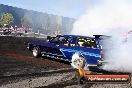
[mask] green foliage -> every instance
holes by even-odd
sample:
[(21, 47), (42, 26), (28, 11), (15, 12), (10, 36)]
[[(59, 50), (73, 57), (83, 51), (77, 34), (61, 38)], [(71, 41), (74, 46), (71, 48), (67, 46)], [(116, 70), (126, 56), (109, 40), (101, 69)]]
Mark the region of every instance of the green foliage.
[(10, 25), (14, 23), (14, 18), (12, 14), (10, 13), (3, 13), (1, 14), (0, 25), (6, 24)]

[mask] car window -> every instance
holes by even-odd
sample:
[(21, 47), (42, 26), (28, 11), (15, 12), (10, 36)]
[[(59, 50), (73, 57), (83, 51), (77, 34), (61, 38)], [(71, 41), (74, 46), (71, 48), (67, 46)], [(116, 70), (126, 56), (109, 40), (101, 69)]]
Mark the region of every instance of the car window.
[(59, 37), (53, 37), (50, 41), (50, 43), (58, 43), (59, 41)]
[(52, 43), (66, 43), (67, 42), (66, 37), (62, 36), (58, 36), (51, 39), (53, 40), (49, 41)]
[(68, 40), (69, 43), (71, 44), (75, 44), (75, 39), (73, 37), (69, 37)]
[(93, 39), (85, 38), (78, 38), (78, 41), (77, 42), (80, 47), (84, 47), (97, 48), (96, 43), (97, 42)]
[(62, 36), (61, 36), (58, 38), (60, 44), (61, 43), (66, 43), (67, 41), (66, 37)]
[(76, 44), (76, 39), (73, 37), (69, 37), (68, 40), (69, 45), (71, 46), (75, 46)]

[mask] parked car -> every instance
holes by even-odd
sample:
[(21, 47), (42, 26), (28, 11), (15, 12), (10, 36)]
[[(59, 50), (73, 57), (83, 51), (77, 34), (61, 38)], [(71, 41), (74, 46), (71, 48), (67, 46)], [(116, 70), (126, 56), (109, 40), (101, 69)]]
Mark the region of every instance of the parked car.
[(29, 41), (28, 46), (27, 48), (31, 51), (32, 51), (34, 57), (38, 57), (37, 58), (41, 56), (45, 56), (58, 59), (65, 60), (71, 62), (72, 60), (72, 56), (77, 53), (83, 57), (88, 64), (89, 68), (91, 67), (94, 68), (94, 67), (96, 68), (100, 65), (102, 64), (104, 56), (103, 50), (101, 46), (100, 41), (102, 42), (103, 36), (101, 35), (96, 35), (92, 37), (85, 36), (73, 35), (58, 35), (55, 37), (49, 37), (48, 35), (48, 41), (46, 42), (30, 42)]

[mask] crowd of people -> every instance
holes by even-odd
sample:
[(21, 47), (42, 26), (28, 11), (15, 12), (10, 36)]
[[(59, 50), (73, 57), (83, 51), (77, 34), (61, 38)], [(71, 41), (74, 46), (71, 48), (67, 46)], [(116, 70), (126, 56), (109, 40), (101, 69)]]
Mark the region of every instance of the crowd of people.
[(20, 27), (14, 26), (16, 27), (11, 26), (4, 24), (6, 25), (1, 26), (0, 29), (0, 34), (3, 35), (9, 35), (13, 33), (24, 33), (31, 32), (32, 28), (31, 30), (31, 27), (27, 26)]

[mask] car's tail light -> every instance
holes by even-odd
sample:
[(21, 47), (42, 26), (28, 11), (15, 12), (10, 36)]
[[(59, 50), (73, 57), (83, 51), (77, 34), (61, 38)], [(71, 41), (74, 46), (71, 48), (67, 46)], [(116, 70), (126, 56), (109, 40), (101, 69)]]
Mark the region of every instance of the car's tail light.
[(104, 58), (104, 51), (102, 51), (100, 52), (101, 56), (102, 61)]

